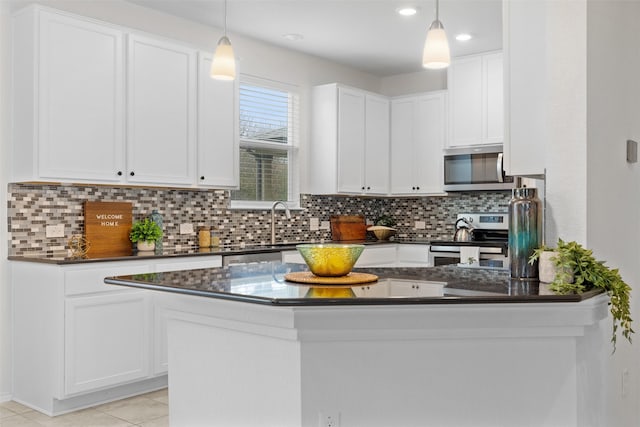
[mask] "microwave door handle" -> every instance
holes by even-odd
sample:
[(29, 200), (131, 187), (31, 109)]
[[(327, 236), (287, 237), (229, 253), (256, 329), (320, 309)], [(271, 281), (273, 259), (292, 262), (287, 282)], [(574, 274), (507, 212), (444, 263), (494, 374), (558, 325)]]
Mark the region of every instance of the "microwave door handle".
[(503, 157), (503, 153), (498, 153), (496, 167), (498, 182), (503, 184), (504, 180)]

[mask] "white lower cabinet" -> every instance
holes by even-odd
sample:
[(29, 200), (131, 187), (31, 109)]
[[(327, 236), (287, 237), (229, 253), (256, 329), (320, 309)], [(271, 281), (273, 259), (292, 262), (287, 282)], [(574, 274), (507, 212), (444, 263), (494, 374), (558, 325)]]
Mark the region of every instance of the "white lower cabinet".
[(65, 299), (65, 394), (84, 392), (148, 377), (150, 372), (150, 357), (149, 340), (151, 327), (149, 313), (149, 293), (145, 291), (129, 292), (125, 291), (121, 293), (72, 297)]
[(221, 266), (221, 256), (148, 260), (61, 265), (26, 262), (12, 262), (14, 320), (14, 382), (13, 399), (49, 415), (55, 415), (88, 406), (164, 387), (167, 383), (166, 309), (158, 304), (154, 292), (103, 284), (104, 278), (110, 276), (217, 267)]

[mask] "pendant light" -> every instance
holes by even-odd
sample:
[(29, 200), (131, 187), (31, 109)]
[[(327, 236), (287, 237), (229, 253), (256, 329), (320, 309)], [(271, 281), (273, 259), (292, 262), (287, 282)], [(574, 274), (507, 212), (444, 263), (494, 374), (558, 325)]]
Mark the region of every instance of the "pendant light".
[(432, 23), (428, 30), (423, 52), (423, 67), (430, 69), (442, 69), (448, 67), (450, 64), (450, 52), (446, 34), (443, 26), (439, 18), (439, 0), (436, 0), (436, 18)]
[(234, 52), (229, 39), (227, 36), (227, 0), (224, 0), (224, 35), (219, 39), (212, 63), (211, 67), (210, 76), (215, 79), (222, 80), (234, 80), (236, 76), (236, 72)]

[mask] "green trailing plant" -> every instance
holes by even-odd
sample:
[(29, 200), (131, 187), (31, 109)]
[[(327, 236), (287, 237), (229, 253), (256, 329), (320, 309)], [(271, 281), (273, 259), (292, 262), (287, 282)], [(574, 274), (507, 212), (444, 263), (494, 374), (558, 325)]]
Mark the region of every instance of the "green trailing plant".
[[(556, 293), (563, 294), (579, 293), (596, 288), (604, 290), (610, 297), (610, 309), (613, 319), (613, 334), (611, 339), (615, 352), (617, 340), (617, 333), (620, 328), (623, 337), (632, 342), (631, 336), (634, 332), (632, 328), (632, 319), (630, 315), (630, 295), (631, 287), (624, 282), (617, 269), (612, 269), (606, 266), (604, 261), (599, 261), (595, 259), (591, 250), (586, 249), (576, 242), (565, 242), (560, 238), (555, 249), (545, 247), (537, 248), (528, 263), (532, 264), (539, 259), (541, 253), (550, 250), (555, 251), (555, 255), (551, 259), (556, 267), (557, 273), (549, 288)], [(568, 283), (573, 272), (573, 283)]]
[(395, 219), (389, 215), (385, 214), (382, 214), (376, 219), (375, 224), (377, 226), (384, 226), (394, 228), (397, 223)]
[(148, 218), (146, 218), (140, 221), (136, 221), (133, 225), (129, 235), (130, 239), (133, 243), (140, 241), (155, 242), (160, 239), (163, 235), (162, 229), (154, 222)]

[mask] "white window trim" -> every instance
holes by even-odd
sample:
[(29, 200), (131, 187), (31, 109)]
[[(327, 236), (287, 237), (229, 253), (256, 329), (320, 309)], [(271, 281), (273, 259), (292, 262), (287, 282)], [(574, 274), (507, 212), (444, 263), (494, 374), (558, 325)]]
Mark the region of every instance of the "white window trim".
[[(295, 93), (298, 97), (298, 129), (295, 129), (299, 136), (293, 139), (292, 144), (287, 144), (264, 142), (255, 142), (249, 139), (239, 138), (239, 147), (249, 147), (272, 148), (283, 151), (287, 150), (289, 159), (288, 166), (288, 175), (289, 181), (288, 200), (284, 200), (290, 210), (303, 210), (300, 206), (300, 199), (299, 152), (300, 137), (302, 134), (301, 125), (302, 121), (301, 102), (301, 91), (299, 86), (262, 78), (256, 76), (241, 74), (239, 79), (240, 83)], [(275, 201), (258, 201), (230, 200), (229, 210), (270, 210)], [(280, 205), (277, 210), (281, 210)]]

